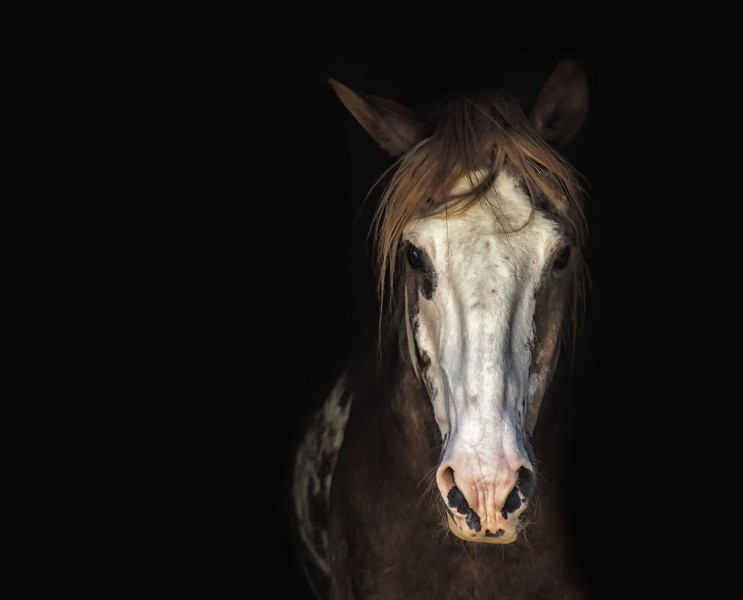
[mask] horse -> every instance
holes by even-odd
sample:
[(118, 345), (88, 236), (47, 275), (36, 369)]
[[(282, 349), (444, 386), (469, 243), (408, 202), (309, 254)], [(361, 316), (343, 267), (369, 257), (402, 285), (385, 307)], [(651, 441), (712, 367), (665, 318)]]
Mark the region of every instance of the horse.
[(590, 91), (584, 67), (576, 59), (560, 59), (527, 107), (503, 90), (464, 94), (422, 113), (394, 100), (357, 91), (333, 78), (327, 80), (341, 104), (391, 159), (391, 166), (378, 183), (380, 191), (371, 224), (373, 252), (378, 262), (377, 322), (330, 381), (326, 393), (300, 427), (301, 435), (293, 448), (289, 478), (290, 523), (297, 540), (297, 556), (312, 592), (320, 599), (586, 598), (591, 594), (573, 545), (568, 517), (570, 433), (576, 410), (565, 385), (564, 365), (575, 347), (587, 283), (585, 202), (588, 185), (563, 152), (585, 126)]

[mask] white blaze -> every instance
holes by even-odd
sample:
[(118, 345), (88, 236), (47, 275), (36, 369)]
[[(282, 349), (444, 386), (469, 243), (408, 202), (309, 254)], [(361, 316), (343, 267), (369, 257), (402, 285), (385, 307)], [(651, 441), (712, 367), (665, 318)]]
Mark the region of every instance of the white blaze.
[[(461, 489), (472, 505), (473, 496), (491, 494), (495, 497), (476, 503), (500, 507), (515, 484), (518, 470), (525, 461), (524, 438), (529, 387), (529, 376), (534, 338), (535, 295), (548, 268), (548, 261), (564, 238), (555, 222), (533, 207), (529, 197), (512, 176), (502, 172), (484, 198), (463, 211), (453, 207), (412, 221), (405, 227), (404, 238), (426, 253), (435, 272), (435, 288), (430, 299), (419, 293), (414, 330), (416, 347), (431, 360), (423, 375), (430, 392), (435, 415), (442, 433), (450, 436), (442, 465), (456, 448), (457, 468), (472, 471), (471, 478), (495, 482), (489, 489)], [(453, 191), (463, 191), (469, 185), (466, 180)], [(457, 485), (466, 485), (456, 472)]]

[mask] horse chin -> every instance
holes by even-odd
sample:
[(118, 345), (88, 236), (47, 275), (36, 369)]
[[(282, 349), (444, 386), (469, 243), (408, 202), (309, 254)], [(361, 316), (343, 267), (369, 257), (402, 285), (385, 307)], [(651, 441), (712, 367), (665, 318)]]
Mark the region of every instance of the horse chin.
[(514, 527), (507, 524), (493, 532), (487, 530), (475, 531), (468, 528), (462, 529), (452, 516), (448, 514), (447, 522), (452, 533), (462, 540), (469, 542), (475, 542), (493, 544), (509, 544), (514, 542), (518, 539), (519, 533), (522, 528), (522, 524), (518, 519)]

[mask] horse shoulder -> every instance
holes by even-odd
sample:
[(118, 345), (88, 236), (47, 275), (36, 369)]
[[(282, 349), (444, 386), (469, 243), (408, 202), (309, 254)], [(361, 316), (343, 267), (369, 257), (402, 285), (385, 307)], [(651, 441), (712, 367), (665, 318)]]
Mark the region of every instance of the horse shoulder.
[(297, 447), (294, 461), (292, 483), (292, 496), (296, 527), (301, 549), (302, 565), (316, 595), (323, 597), (327, 588), (330, 574), (328, 551), (329, 498), (333, 475), (339, 452), (342, 445), (351, 404), (351, 392), (346, 388), (345, 375), (341, 375), (307, 423)]

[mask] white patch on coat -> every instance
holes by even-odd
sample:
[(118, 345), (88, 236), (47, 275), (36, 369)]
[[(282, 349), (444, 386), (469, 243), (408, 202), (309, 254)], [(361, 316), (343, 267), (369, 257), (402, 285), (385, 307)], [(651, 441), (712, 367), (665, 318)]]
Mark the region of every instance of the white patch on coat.
[(322, 523), (317, 523), (315, 512), (321, 509), (327, 515), (333, 471), (343, 440), (351, 404), (350, 396), (342, 403), (345, 392), (344, 375), (337, 383), (309, 425), (296, 453), (293, 481), (293, 496), (300, 537), (313, 560), (318, 568), (329, 574), (327, 532)]

